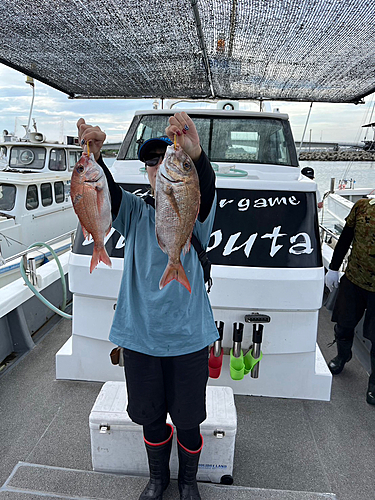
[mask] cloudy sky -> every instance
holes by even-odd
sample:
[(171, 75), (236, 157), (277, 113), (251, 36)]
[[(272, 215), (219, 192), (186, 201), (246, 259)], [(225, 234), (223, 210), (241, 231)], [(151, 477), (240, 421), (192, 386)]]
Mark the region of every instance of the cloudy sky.
[[(70, 99), (64, 94), (37, 81), (35, 81), (35, 99), (32, 116), (36, 119), (38, 131), (44, 133), (49, 140), (61, 140), (64, 135), (76, 135), (75, 123), (80, 116), (84, 117), (88, 123), (98, 125), (107, 133), (107, 142), (117, 142), (123, 140), (135, 110), (144, 109), (152, 109), (153, 100), (127, 100), (123, 99), (103, 100), (76, 100)], [(322, 141), (358, 142), (364, 138), (367, 131), (367, 138), (372, 139), (372, 133), (360, 127), (369, 121), (374, 105), (374, 93), (365, 99), (366, 105), (314, 103), (312, 109), (305, 136), (304, 142), (308, 142), (311, 133), (311, 141)], [(5, 129), (23, 136), (22, 124), (27, 124), (32, 96), (32, 88), (25, 83), (25, 75), (0, 64), (0, 105), (1, 127), (0, 132)], [(272, 102), (272, 109), (278, 107), (281, 112), (289, 114), (295, 140), (301, 140), (310, 104), (305, 103)], [(371, 121), (375, 121), (375, 115)], [(240, 108), (245, 104), (240, 104)]]

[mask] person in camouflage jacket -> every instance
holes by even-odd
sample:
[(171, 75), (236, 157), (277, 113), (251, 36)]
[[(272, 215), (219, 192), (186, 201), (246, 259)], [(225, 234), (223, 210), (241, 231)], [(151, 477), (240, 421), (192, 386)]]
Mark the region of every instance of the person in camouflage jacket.
[[(336, 323), (334, 329), (338, 355), (329, 362), (328, 366), (333, 375), (337, 375), (343, 370), (344, 366), (352, 357), (352, 347), (354, 336), (354, 330), (364, 313), (363, 333), (364, 337), (370, 340), (372, 346), (370, 351), (371, 367), (371, 373), (367, 390), (366, 399), (369, 404), (375, 405), (375, 197), (360, 199), (355, 203), (346, 219), (346, 223), (335, 248), (329, 268), (325, 278), (327, 286), (331, 291), (339, 286), (338, 294), (332, 315), (332, 321)], [(352, 243), (352, 248), (344, 275), (340, 278), (339, 269)]]

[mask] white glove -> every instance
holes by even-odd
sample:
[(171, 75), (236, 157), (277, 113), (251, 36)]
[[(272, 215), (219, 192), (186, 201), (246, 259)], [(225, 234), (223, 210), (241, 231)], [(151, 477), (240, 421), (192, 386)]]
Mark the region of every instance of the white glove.
[(331, 270), (329, 269), (325, 276), (325, 283), (331, 293), (333, 290), (333, 288), (338, 288), (339, 284), (340, 276), (338, 271)]

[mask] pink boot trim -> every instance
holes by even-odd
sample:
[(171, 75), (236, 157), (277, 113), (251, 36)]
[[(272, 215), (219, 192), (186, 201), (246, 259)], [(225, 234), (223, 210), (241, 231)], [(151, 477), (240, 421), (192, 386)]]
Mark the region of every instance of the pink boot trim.
[(171, 431), (170, 435), (165, 441), (157, 443), (152, 443), (148, 441), (144, 438), (144, 442), (150, 446), (155, 446), (153, 447), (161, 446), (165, 444), (171, 440), (173, 436), (174, 430), (171, 424), (166, 424), (169, 428), (170, 426)]
[(200, 434), (201, 440), (201, 445), (198, 450), (193, 450), (195, 451), (190, 450), (183, 446), (177, 438), (178, 445), (187, 452), (191, 454), (196, 454), (200, 452), (201, 452), (204, 443), (202, 434), (201, 436)]

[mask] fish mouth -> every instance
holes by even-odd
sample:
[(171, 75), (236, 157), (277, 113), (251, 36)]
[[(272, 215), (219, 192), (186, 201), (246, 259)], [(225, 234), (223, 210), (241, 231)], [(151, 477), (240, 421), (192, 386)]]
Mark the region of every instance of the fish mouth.
[(103, 176), (104, 175), (100, 175), (99, 177), (95, 179), (83, 181), (86, 183), (94, 183), (100, 180)]
[(168, 182), (175, 183), (182, 183), (183, 181), (171, 179), (171, 178), (167, 176), (162, 173), (161, 172), (161, 176), (167, 180)]

